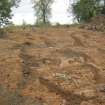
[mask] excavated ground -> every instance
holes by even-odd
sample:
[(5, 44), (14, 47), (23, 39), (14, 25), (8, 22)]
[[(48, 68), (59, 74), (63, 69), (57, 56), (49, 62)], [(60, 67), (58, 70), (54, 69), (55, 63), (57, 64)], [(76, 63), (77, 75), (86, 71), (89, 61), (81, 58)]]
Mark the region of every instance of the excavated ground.
[(8, 30), (5, 36), (0, 38), (0, 105), (105, 105), (105, 34), (100, 32), (93, 32), (88, 30), (84, 30), (76, 28), (54, 28), (40, 29), (36, 28), (22, 29), (17, 29), (9, 29)]

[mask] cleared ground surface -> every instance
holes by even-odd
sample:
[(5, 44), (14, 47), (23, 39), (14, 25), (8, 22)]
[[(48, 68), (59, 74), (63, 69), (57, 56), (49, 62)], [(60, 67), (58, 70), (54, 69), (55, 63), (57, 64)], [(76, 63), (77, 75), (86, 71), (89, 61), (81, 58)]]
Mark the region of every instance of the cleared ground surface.
[(60, 28), (36, 29), (31, 28), (29, 29), (17, 29), (9, 30), (6, 36), (0, 38), (0, 105), (105, 105), (105, 33), (95, 32), (89, 31), (76, 28)]

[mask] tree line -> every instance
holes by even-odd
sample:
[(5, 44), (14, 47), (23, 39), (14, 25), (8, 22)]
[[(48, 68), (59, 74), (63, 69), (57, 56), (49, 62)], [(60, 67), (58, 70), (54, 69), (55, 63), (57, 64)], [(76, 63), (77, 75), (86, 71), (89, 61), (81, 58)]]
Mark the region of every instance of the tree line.
[[(83, 22), (87, 22), (93, 17), (100, 14), (104, 14), (105, 16), (105, 0), (73, 0), (72, 6), (72, 9), (71, 6), (71, 2), (72, 0), (69, 0), (70, 4), (70, 7), (69, 5), (68, 10), (73, 10), (72, 11), (73, 15), (75, 18), (79, 23)], [(31, 0), (34, 5), (33, 7), (35, 11), (35, 16), (37, 17), (36, 24), (49, 24), (50, 22), (49, 20), (51, 16), (51, 7), (55, 0)], [(8, 24), (10, 19), (11, 19), (12, 16), (11, 11), (12, 13), (12, 8), (14, 7), (18, 7), (21, 0), (0, 0), (0, 27)], [(69, 12), (71, 11), (67, 11)]]

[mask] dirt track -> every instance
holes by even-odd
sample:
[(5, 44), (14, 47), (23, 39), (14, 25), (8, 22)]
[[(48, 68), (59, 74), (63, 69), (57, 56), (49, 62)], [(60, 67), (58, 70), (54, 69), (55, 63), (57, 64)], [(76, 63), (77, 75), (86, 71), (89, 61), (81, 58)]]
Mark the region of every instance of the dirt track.
[(105, 105), (105, 34), (100, 32), (94, 32), (80, 29), (76, 28), (61, 28), (35, 29), (31, 28), (29, 29), (18, 29), (8, 30), (7, 36), (1, 38), (0, 41), (0, 105)]

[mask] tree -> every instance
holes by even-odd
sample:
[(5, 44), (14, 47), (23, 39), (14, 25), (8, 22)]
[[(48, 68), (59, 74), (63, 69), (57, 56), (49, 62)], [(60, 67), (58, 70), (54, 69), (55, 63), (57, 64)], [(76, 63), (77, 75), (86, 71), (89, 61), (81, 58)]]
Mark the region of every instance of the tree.
[(0, 27), (8, 24), (9, 23), (9, 19), (11, 19), (11, 15), (12, 16), (11, 14), (12, 10), (11, 8), (14, 6), (18, 6), (17, 5), (19, 1), (20, 0), (0, 0)]
[(51, 15), (51, 6), (53, 2), (53, 0), (33, 0), (35, 12), (35, 14), (37, 18), (37, 19), (36, 23), (39, 24), (48, 24), (49, 23), (49, 19)]
[(101, 6), (102, 10), (101, 13), (105, 15), (105, 0), (99, 0), (102, 2)]
[(79, 22), (88, 22), (90, 19), (98, 14), (99, 14), (99, 1), (101, 0), (77, 0), (77, 2), (72, 5), (72, 7), (73, 13), (75, 17), (78, 21)]

